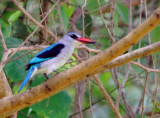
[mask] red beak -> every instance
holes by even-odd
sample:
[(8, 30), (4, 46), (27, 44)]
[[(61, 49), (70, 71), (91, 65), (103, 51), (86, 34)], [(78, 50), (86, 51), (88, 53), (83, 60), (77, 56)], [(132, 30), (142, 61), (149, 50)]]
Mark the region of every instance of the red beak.
[(96, 43), (96, 42), (90, 39), (82, 37), (81, 37), (77, 39), (79, 40), (78, 41), (84, 44), (92, 44)]

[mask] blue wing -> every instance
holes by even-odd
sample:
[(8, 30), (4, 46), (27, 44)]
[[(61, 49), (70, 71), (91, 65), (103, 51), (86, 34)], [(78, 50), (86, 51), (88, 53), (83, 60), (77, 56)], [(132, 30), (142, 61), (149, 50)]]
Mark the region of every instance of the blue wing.
[(44, 49), (40, 52), (32, 59), (31, 60), (26, 66), (26, 70), (29, 70), (32, 65), (35, 65), (42, 62), (53, 58), (59, 55), (57, 54), (60, 54), (61, 50), (65, 47), (64, 44), (60, 43), (55, 43), (57, 44), (54, 44)]

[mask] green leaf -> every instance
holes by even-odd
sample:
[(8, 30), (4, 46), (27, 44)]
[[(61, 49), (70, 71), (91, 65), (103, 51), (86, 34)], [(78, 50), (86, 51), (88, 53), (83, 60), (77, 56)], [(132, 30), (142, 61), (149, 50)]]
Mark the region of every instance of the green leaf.
[(61, 14), (64, 25), (64, 26), (66, 32), (69, 24), (69, 20), (74, 10), (74, 7), (72, 6), (63, 5), (62, 7), (61, 5)]
[(26, 38), (28, 34), (26, 25), (20, 20), (17, 20), (17, 21), (13, 23), (12, 28), (12, 37), (24, 39)]
[(20, 15), (21, 17), (22, 12), (21, 11), (17, 11), (12, 14), (10, 16), (8, 20), (9, 23), (12, 23), (17, 20)]
[(160, 26), (157, 26), (156, 28), (152, 30), (150, 34), (152, 43), (154, 43), (158, 41), (160, 41)]
[(129, 18), (128, 14), (129, 14), (128, 8), (124, 5), (120, 3), (117, 3), (117, 10), (119, 14), (121, 19), (126, 23), (128, 24), (129, 22)]
[(159, 112), (160, 110), (159, 111), (160, 104), (157, 100), (151, 103), (153, 104), (152, 111), (155, 112)]
[[(111, 76), (111, 73), (109, 72), (103, 72), (103, 73), (99, 75), (99, 77), (101, 81), (103, 84), (103, 85), (105, 88), (106, 89), (109, 91), (113, 89), (114, 87), (115, 89), (115, 86), (113, 82), (112, 83), (113, 80)], [(97, 87), (99, 86), (94, 86), (92, 90), (92, 92), (94, 95), (94, 99), (98, 99), (103, 97), (103, 94), (101, 93), (99, 88)]]
[(10, 37), (11, 33), (11, 25), (5, 22), (1, 19), (0, 18), (0, 23), (3, 35), (4, 38), (6, 38)]
[[(92, 23), (92, 19), (90, 15), (86, 14), (85, 14), (84, 18), (84, 22), (85, 34), (88, 36), (90, 36), (91, 32), (91, 28), (93, 24)], [(77, 20), (76, 25), (79, 30), (83, 30), (83, 21), (82, 23), (83, 19), (82, 21), (82, 16)]]
[(30, 115), (29, 116), (29, 117), (34, 118), (45, 118), (43, 116), (38, 114), (34, 111), (31, 111)]
[(84, 20), (85, 24), (84, 22), (85, 30), (85, 34), (88, 36), (92, 35), (91, 34), (91, 28), (93, 25), (91, 16), (86, 14)]
[[(136, 118), (141, 118), (141, 114), (136, 114)], [(145, 114), (143, 114), (143, 118), (146, 118)]]
[(40, 102), (31, 106), (32, 110), (36, 112), (36, 113), (41, 115), (45, 117), (54, 118), (66, 118), (68, 113), (68, 111), (70, 107), (71, 99), (69, 95), (68, 96), (67, 92), (63, 91), (64, 92), (61, 92), (53, 96), (51, 96), (51, 97)]
[(101, 80), (102, 83), (105, 83), (103, 84), (108, 91), (113, 90), (111, 89), (115, 88), (115, 85), (110, 72), (104, 72), (99, 75), (99, 76)]
[(113, 18), (114, 26), (114, 30), (113, 28), (114, 32), (114, 36), (118, 37), (122, 35), (123, 34), (123, 30), (119, 28), (118, 23), (119, 21), (118, 12), (119, 11), (115, 10)]
[[(31, 86), (29, 87), (33, 87), (38, 85), (44, 82), (46, 79), (42, 74), (37, 74), (35, 75), (34, 75)], [(48, 75), (47, 74), (47, 76), (48, 76)]]
[(7, 5), (8, 1), (2, 0), (0, 2), (0, 11), (1, 17), (4, 11), (5, 9), (6, 11), (6, 5), (7, 7), (6, 3)]
[[(11, 2), (9, 3), (8, 3), (7, 7), (4, 13), (3, 14), (3, 19), (4, 19), (10, 23), (12, 24), (14, 22), (19, 18), (19, 16), (23, 15), (22, 14), (21, 10), (19, 10), (15, 4)], [(19, 2), (21, 3), (19, 4), (23, 6), (23, 2)]]
[(9, 25), (5, 27), (2, 27), (2, 30), (4, 38), (9, 38), (11, 34), (11, 25)]
[(29, 111), (29, 107), (25, 108), (18, 112), (17, 117), (18, 118), (26, 118), (27, 114), (28, 116)]
[[(99, 6), (97, 0), (88, 0), (86, 8), (87, 10), (91, 11), (92, 13), (99, 12), (99, 10), (96, 10), (97, 9), (99, 8)], [(100, 0), (100, 4), (102, 8), (102, 6), (107, 5), (107, 2), (105, 0)], [(83, 3), (83, 4), (85, 4)], [(96, 11), (95, 10), (96, 10)]]
[(73, 4), (75, 4), (77, 6), (82, 6), (84, 4), (85, 0), (73, 0)]
[[(4, 66), (4, 70), (7, 76), (10, 80), (14, 82), (15, 81), (21, 80), (24, 79), (27, 73), (24, 68), (27, 63), (28, 63), (30, 58), (29, 58), (30, 56), (28, 55), (26, 55), (22, 57), (17, 60), (6, 63), (5, 68)], [(16, 38), (8, 38), (5, 40), (8, 48), (14, 47), (18, 47), (18, 45), (19, 45), (23, 42), (20, 39)], [(26, 53), (28, 51), (19, 51), (21, 52), (17, 52), (11, 59), (15, 58), (22, 55)], [(1, 46), (0, 48), (2, 48)]]

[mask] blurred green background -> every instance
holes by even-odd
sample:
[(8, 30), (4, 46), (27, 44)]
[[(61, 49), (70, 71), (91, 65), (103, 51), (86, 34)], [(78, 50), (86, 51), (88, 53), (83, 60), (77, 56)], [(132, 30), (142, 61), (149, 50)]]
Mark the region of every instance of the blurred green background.
[[(111, 46), (111, 44), (108, 32), (101, 18), (100, 10), (97, 0), (88, 0), (84, 9), (84, 17), (78, 16), (74, 22), (75, 30), (71, 22), (72, 15), (77, 15), (74, 10), (79, 9), (84, 5), (85, 0), (72, 0), (68, 1), (62, 0), (58, 4), (49, 15), (44, 25), (60, 39), (67, 31), (77, 31), (81, 32), (84, 30), (86, 37), (89, 37), (97, 42), (95, 45), (89, 45), (90, 48), (101, 50), (104, 50)], [(18, 47), (33, 31), (36, 27), (16, 6), (15, 4), (8, 0), (0, 0), (0, 23), (5, 40), (8, 48)], [(38, 103), (24, 109), (18, 112), (18, 118), (59, 118), (74, 117), (75, 113), (74, 109), (75, 103), (75, 93), (76, 85), (65, 90)], [(91, 76), (89, 83), (85, 87), (84, 100), (82, 104), (83, 116), (85, 118), (92, 118), (90, 110), (90, 104), (89, 95), (92, 99), (92, 110), (94, 118), (112, 118), (116, 117), (103, 95), (94, 79)], [(132, 27), (133, 29), (140, 23), (140, 3), (132, 5), (132, 17), (129, 17), (129, 3), (125, 2), (128, 0), (117, 0), (115, 6), (113, 17), (113, 35), (115, 42), (119, 40), (129, 33), (129, 22), (132, 18)], [(5, 65), (4, 70), (11, 88), (12, 88), (14, 94), (16, 94), (27, 73), (24, 68), (31, 58), (33, 58), (40, 50), (36, 50), (34, 51), (21, 51), (16, 53)], [(127, 81), (124, 88), (125, 98), (128, 102), (136, 116), (136, 117), (140, 117), (141, 111), (141, 99), (143, 90), (143, 86), (141, 85), (140, 81), (144, 84), (146, 73), (146, 71), (139, 67), (132, 64), (132, 69), (129, 74)], [(151, 95), (150, 97), (146, 92), (144, 102), (144, 113), (143, 117), (147, 117), (145, 113), (152, 112), (159, 112), (159, 104), (160, 98), (159, 91), (155, 97), (155, 93), (156, 82), (158, 91), (159, 89), (159, 81), (154, 80), (160, 76), (156, 73), (150, 72), (148, 77), (147, 88), (150, 91)], [(42, 16), (46, 13), (42, 13), (44, 7), (48, 10), (55, 4), (56, 0), (19, 0), (20, 4), (40, 23)], [(98, 74), (98, 76), (115, 103), (118, 95), (118, 91), (110, 69), (106, 71)], [(25, 44), (26, 46), (37, 45), (46, 45), (54, 43), (53, 38), (39, 29), (30, 40)], [(102, 8), (102, 13), (106, 24), (110, 27), (110, 20), (112, 0), (100, 0), (100, 4)], [(151, 68), (160, 68), (160, 53), (154, 53), (151, 61), (147, 56), (140, 59), (140, 63)], [(25, 86), (22, 92), (45, 81), (43, 75), (39, 74), (34, 76), (32, 80)], [(128, 64), (116, 68), (116, 73), (119, 83), (123, 81), (125, 74), (128, 69)], [(148, 0), (146, 3), (149, 16), (160, 4), (160, 0)], [(160, 40), (160, 26), (158, 26), (150, 32), (151, 43), (154, 43)], [(68, 63), (58, 70), (58, 71), (62, 72), (78, 64), (75, 58), (72, 56)], [(122, 116), (125, 118), (129, 117), (128, 112), (124, 103), (121, 99), (119, 110)], [(149, 45), (149, 39), (147, 34), (141, 41), (141, 47)], [(141, 16), (141, 23), (146, 19), (144, 3)], [(3, 50), (1, 43), (0, 44), (0, 59), (2, 58)], [(131, 50), (139, 49), (138, 44), (134, 45)], [(156, 101), (150, 100), (152, 95)], [(78, 54), (77, 48), (74, 53)], [(93, 56), (96, 54), (92, 53), (89, 55)], [(54, 74), (49, 75), (54, 77)], [(83, 29), (83, 23), (85, 28)], [(89, 92), (89, 87), (90, 89), (90, 95)], [(87, 54), (83, 56), (86, 57)]]

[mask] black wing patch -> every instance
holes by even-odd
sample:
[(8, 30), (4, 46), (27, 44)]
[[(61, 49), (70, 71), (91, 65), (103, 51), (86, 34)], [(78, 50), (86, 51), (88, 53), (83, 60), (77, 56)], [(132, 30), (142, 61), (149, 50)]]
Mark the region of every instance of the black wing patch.
[(39, 58), (52, 58), (57, 56), (65, 46), (63, 45), (65, 44), (59, 44), (55, 46), (49, 50), (47, 50), (44, 52), (36, 56)]
[[(46, 58), (50, 59), (55, 57), (59, 55), (57, 54), (60, 54), (61, 50), (65, 47), (64, 44), (60, 44), (56, 45), (50, 49), (45, 51), (41, 53), (36, 56), (37, 58), (44, 59), (45, 62), (45, 58), (48, 59)], [(34, 65), (41, 63), (39, 62), (44, 62), (42, 61), (38, 62), (28, 63), (25, 67), (27, 68), (24, 70), (29, 70), (33, 64)]]

